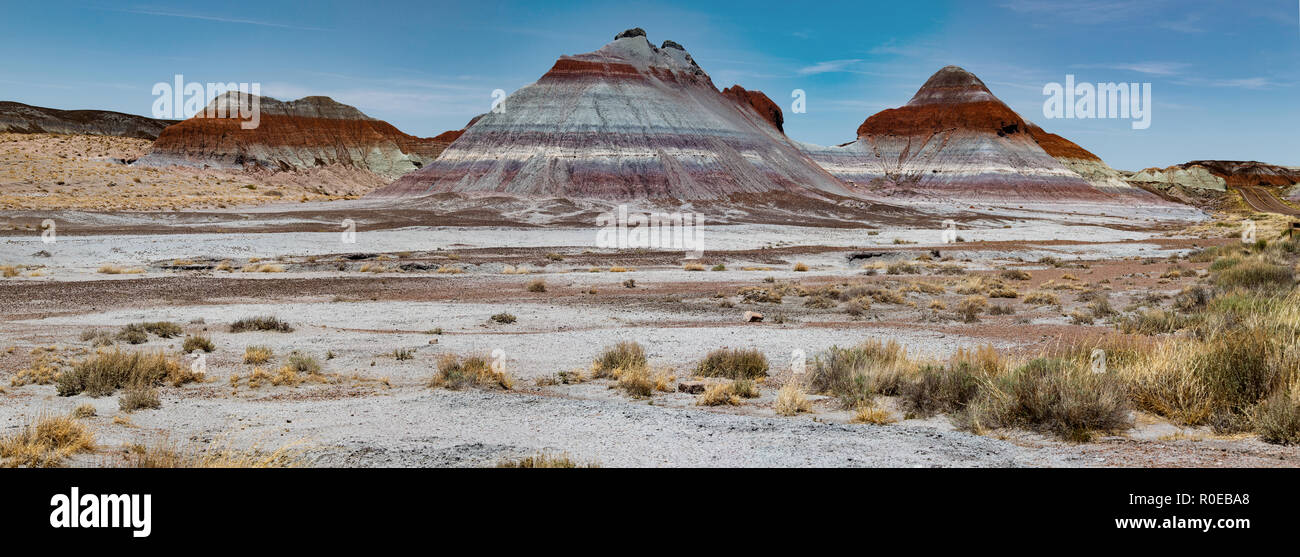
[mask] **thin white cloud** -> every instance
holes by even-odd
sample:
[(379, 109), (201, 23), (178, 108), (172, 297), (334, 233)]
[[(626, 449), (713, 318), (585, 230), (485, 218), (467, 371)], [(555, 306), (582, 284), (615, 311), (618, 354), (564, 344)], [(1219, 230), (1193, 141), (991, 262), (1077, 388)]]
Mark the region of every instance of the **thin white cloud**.
[(825, 73), (839, 72), (846, 71), (849, 67), (863, 61), (860, 59), (844, 59), (842, 60), (836, 60), (824, 61), (798, 69), (797, 72), (800, 75), (813, 75)]
[(1157, 2), (1138, 2), (1115, 0), (1010, 0), (1003, 3), (1002, 7), (1018, 13), (1034, 16), (1047, 16), (1055, 19), (1082, 24), (1099, 24), (1132, 19), (1136, 14), (1151, 7)]
[(203, 14), (191, 13), (154, 9), (123, 9), (99, 8), (104, 10), (125, 13), (154, 16), (180, 18), (236, 24), (241, 24), (289, 29), (316, 31), (330, 31), (330, 29), (316, 27), (292, 25), (260, 20), (214, 16)]
[(1186, 63), (1172, 62), (1136, 62), (1134, 63), (1092, 64), (1075, 65), (1074, 68), (1121, 70), (1159, 76), (1171, 76), (1179, 74), (1191, 65)]

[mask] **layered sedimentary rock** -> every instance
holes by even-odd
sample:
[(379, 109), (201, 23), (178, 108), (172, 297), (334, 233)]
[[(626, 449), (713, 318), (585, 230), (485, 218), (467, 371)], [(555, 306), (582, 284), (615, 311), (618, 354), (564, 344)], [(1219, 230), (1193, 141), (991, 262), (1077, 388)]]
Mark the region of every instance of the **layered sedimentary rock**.
[(1138, 172), (1127, 178), (1130, 182), (1147, 184), (1164, 189), (1176, 188), (1222, 192), (1226, 191), (1226, 180), (1216, 175), (1206, 168), (1198, 165), (1178, 165), (1165, 168), (1149, 168)]
[[(367, 116), (355, 108), (319, 95), (286, 102), (266, 97), (257, 98), (259, 114), (256, 128), (244, 129), (242, 118), (224, 116), (237, 113), (238, 93), (232, 92), (215, 98), (204, 112), (162, 131), (150, 152), (135, 164), (150, 166), (174, 165), (222, 168), (265, 168), (288, 171), (337, 166), (366, 170), (391, 180), (432, 162), (455, 138), (421, 138), (405, 134), (390, 124)], [(245, 100), (245, 107), (254, 105)]]
[(669, 40), (656, 48), (640, 29), (630, 29), (596, 52), (562, 57), (539, 80), (507, 97), (499, 108), (472, 123), (435, 162), (370, 195), (380, 197), (413, 196), (451, 192), (501, 192), (524, 196), (585, 197), (607, 199), (711, 199), (777, 192), (796, 195), (850, 194), (843, 184), (806, 156), (782, 133), (780, 109), (762, 94), (735, 87), (723, 94), (682, 46)]
[(1223, 179), (1227, 186), (1237, 187), (1244, 186), (1267, 186), (1289, 188), (1300, 184), (1300, 169), (1252, 161), (1199, 160), (1185, 163), (1178, 166), (1185, 167), (1198, 166), (1204, 168), (1214, 175)]
[(114, 136), (144, 139), (155, 139), (168, 126), (177, 122), (109, 111), (95, 110), (63, 110), (32, 106), (16, 102), (0, 101), (0, 132), (68, 134)]
[(1115, 192), (1142, 196), (1146, 193), (1122, 182), (1119, 175), (1093, 154), (1059, 136), (1049, 134), (1019, 116), (995, 96), (976, 76), (958, 67), (949, 65), (932, 76), (905, 106), (873, 114), (859, 126), (855, 142), (833, 147), (804, 144), (805, 150), (828, 171), (868, 193), (936, 199), (1002, 201), (1111, 200)]

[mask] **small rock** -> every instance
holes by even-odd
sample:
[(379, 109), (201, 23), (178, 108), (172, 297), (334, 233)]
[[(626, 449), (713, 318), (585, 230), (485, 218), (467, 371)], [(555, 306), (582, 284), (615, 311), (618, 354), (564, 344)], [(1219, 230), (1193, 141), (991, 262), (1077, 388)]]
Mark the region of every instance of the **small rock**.
[(751, 311), (747, 311), (744, 313), (743, 320), (745, 322), (762, 322), (764, 318), (763, 314), (757, 312)]
[(432, 338), (434, 339), (429, 340), (428, 344), (432, 345), (434, 344), (438, 344), (438, 339), (436, 338)]

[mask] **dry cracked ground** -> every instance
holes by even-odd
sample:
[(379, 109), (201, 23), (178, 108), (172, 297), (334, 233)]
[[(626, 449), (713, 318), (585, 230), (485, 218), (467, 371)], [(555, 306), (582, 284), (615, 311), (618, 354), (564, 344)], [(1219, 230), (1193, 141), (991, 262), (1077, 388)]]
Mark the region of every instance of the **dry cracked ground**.
[[(151, 446), (190, 451), (290, 452), (294, 464), (313, 466), (488, 466), (540, 454), (565, 455), (575, 463), (605, 466), (888, 466), (892, 467), (1147, 466), (1293, 466), (1300, 458), (1296, 448), (1264, 443), (1252, 434), (1220, 434), (1208, 426), (1182, 426), (1150, 413), (1128, 410), (1132, 426), (1097, 434), (1082, 442), (1027, 426), (966, 431), (947, 414), (919, 415), (897, 395), (875, 396), (869, 414), (805, 387), (806, 409), (790, 415), (778, 401), (782, 387), (799, 380), (829, 349), (876, 341), (899, 343), (912, 358), (942, 361), (985, 344), (1010, 357), (1028, 357), (1069, 339), (1108, 332), (1122, 316), (1168, 305), (1179, 292), (1204, 277), (1210, 263), (1187, 258), (1196, 249), (1232, 243), (1214, 224), (1143, 226), (1005, 218), (970, 225), (959, 244), (940, 244), (937, 230), (847, 230), (748, 225), (709, 228), (710, 250), (697, 261), (676, 250), (595, 250), (593, 229), (411, 227), (362, 231), (354, 244), (341, 242), (338, 231), (139, 233), (105, 224), (105, 216), (59, 215), (65, 232), (50, 244), (17, 220), (0, 244), (0, 364), (0, 436), (13, 436), (38, 417), (79, 413), (95, 447), (66, 455), (59, 465), (117, 467)], [(160, 352), (180, 368), (201, 370), (198, 381), (164, 382), (153, 390), (158, 405), (128, 402), (126, 388), (67, 396), (57, 377), (99, 353)], [(708, 353), (723, 348), (759, 351), (769, 367), (744, 396), (723, 396), (717, 406), (684, 389), (731, 385), (729, 380), (697, 376)], [(645, 350), (649, 393), (593, 371), (593, 360), (619, 342), (636, 342)], [(434, 380), (452, 360), (480, 355), (494, 381), (464, 385)], [(286, 326), (237, 328), (239, 320), (271, 316)], [(746, 312), (762, 313), (761, 323), (742, 320)]]

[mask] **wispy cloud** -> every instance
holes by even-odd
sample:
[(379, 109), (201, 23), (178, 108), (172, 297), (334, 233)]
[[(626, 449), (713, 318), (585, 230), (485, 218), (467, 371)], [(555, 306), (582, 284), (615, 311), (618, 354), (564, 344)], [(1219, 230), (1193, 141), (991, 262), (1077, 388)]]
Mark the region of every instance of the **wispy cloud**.
[(1198, 23), (1201, 19), (1201, 14), (1189, 13), (1179, 19), (1173, 20), (1162, 20), (1157, 23), (1158, 27), (1184, 33), (1201, 33), (1205, 31)]
[(813, 75), (827, 73), (846, 71), (849, 67), (862, 61), (862, 59), (844, 59), (836, 60), (824, 61), (798, 69), (797, 72), (800, 75)]
[(1191, 64), (1176, 62), (1151, 62), (1100, 64), (1079, 64), (1071, 67), (1085, 69), (1102, 69), (1128, 71), (1159, 76), (1173, 76), (1192, 66)]
[(1223, 88), (1229, 88), (1255, 90), (1267, 89), (1280, 86), (1281, 84), (1267, 77), (1233, 78), (1212, 78), (1190, 77), (1174, 82), (1180, 85)]
[(1139, 12), (1149, 8), (1154, 2), (1137, 2), (1114, 0), (1010, 0), (1003, 3), (1002, 7), (1018, 13), (1036, 16), (1049, 16), (1060, 21), (1066, 21), (1083, 24), (1099, 24), (1130, 19)]
[(228, 17), (175, 11), (160, 9), (138, 8), (125, 9), (103, 8), (97, 8), (108, 11), (154, 16), (190, 19), (235, 24), (240, 24), (300, 30), (319, 31), (330, 31), (330, 29), (316, 27), (293, 25), (261, 20)]

